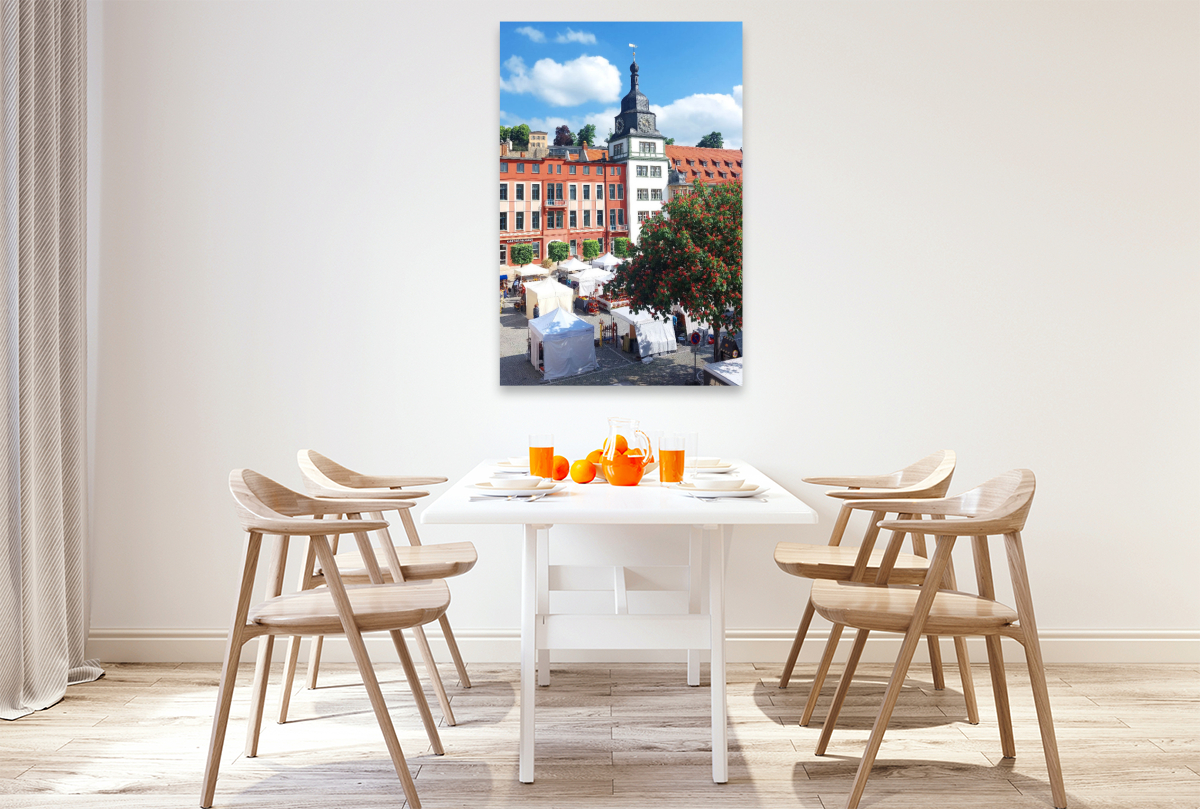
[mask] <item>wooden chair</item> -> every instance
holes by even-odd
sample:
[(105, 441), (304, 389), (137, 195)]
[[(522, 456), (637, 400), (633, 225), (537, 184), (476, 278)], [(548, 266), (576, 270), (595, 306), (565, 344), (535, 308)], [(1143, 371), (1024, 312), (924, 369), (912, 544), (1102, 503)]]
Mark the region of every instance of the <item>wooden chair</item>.
[[(440, 580), (460, 575), (472, 569), (477, 561), (476, 549), (471, 541), (422, 546), (409, 509), (414, 504), (407, 501), (416, 496), (426, 496), (427, 492), (415, 491), (402, 487), (431, 485), (445, 482), (447, 478), (436, 476), (374, 476), (357, 473), (312, 450), (300, 450), (298, 459), (307, 493), (313, 497), (336, 498), (355, 498), (368, 497), (389, 501), (391, 505), (372, 514), (372, 519), (383, 520), (382, 510), (396, 510), (403, 525), (409, 545), (394, 545), (386, 525), (381, 531), (381, 544), (387, 565), (381, 571), (383, 582)], [(456, 722), (451, 705), (423, 628), (416, 626), (413, 633), (447, 724), (453, 726)], [(289, 639), (279, 713), (279, 723), (286, 722), (300, 647), (300, 637)], [(358, 552), (338, 553), (335, 540), (335, 558), (343, 581), (354, 584), (370, 581), (370, 574)], [(438, 619), (463, 688), (471, 688), (470, 680), (447, 616), (443, 615)], [(309, 552), (298, 588), (303, 591), (325, 584), (324, 568)], [(307, 688), (316, 688), (323, 638), (318, 635), (313, 638), (309, 656)]]
[[(816, 580), (859, 581), (876, 578), (882, 554), (870, 550), (878, 533), (878, 524), (887, 514), (882, 512), (873, 513), (862, 543), (857, 547), (844, 547), (840, 545), (853, 510), (867, 508), (861, 502), (885, 496), (894, 500), (939, 497), (946, 495), (955, 467), (957, 457), (953, 451), (945, 450), (930, 455), (901, 470), (884, 475), (805, 478), (805, 482), (820, 485), (846, 487), (826, 494), (843, 502), (827, 546), (780, 542), (775, 549), (775, 561), (781, 569), (793, 575)], [(928, 566), (926, 546), (923, 535), (913, 534), (914, 554), (899, 554), (894, 566), (893, 580), (898, 583), (921, 583)], [(806, 727), (810, 722), (840, 639), (842, 626), (834, 624), (812, 684), (800, 723)], [(955, 647), (969, 723), (976, 724), (979, 720), (967, 649), (963, 639), (955, 638)], [(811, 598), (807, 602), (798, 630), (781, 675), (779, 688), (786, 688), (814, 614)], [(945, 687), (939, 639), (931, 636), (928, 644), (935, 689), (941, 690)], [(947, 572), (948, 585), (954, 587), (953, 566)], [(868, 547), (865, 555), (859, 552)]]
[[(212, 805), (241, 649), (250, 640), (262, 636), (251, 700), (246, 756), (256, 756), (273, 636), (277, 635), (345, 633), (409, 806), (421, 806), (362, 637), (363, 632), (389, 630), (410, 683), (417, 682), (416, 672), (400, 630), (433, 621), (445, 612), (451, 597), (444, 582), (433, 581), (410, 585), (368, 585), (347, 589), (337, 570), (328, 536), (353, 533), (366, 566), (379, 570), (366, 533), (387, 526), (385, 522), (373, 520), (324, 520), (323, 516), (370, 511), (391, 505), (390, 500), (322, 500), (304, 496), (248, 469), (230, 473), (230, 485), (240, 522), (249, 535), (238, 599), (226, 648), (204, 777), (200, 805), (206, 809)], [(314, 553), (329, 572), (325, 589), (281, 595), (289, 539), (293, 536), (308, 536)], [(274, 537), (268, 568), (270, 579), (267, 600), (251, 608), (250, 603), (264, 534)], [(436, 727), (418, 683), (413, 693), (427, 728), (436, 740)], [(435, 752), (441, 753), (440, 742), (434, 742)]]
[[(1055, 808), (1066, 809), (1066, 800), (1021, 535), (1035, 491), (1035, 478), (1029, 470), (1014, 470), (956, 497), (920, 501), (880, 500), (867, 504), (873, 510), (933, 516), (938, 522), (910, 519), (884, 521), (880, 526), (895, 532), (883, 555), (875, 583), (822, 581), (814, 584), (811, 598), (818, 615), (859, 630), (815, 753), (823, 756), (867, 637), (872, 630), (905, 633), (885, 695), (845, 808), (857, 807), (922, 633), (984, 636), (996, 704), (1003, 757), (1016, 757), (1000, 638), (1012, 637), (1024, 647)], [(921, 586), (893, 583), (890, 579), (905, 532), (926, 532), (936, 524), (936, 549)], [(940, 589), (956, 538), (971, 536), (979, 595)], [(987, 538), (1003, 534), (1016, 606), (1015, 610), (996, 602)]]

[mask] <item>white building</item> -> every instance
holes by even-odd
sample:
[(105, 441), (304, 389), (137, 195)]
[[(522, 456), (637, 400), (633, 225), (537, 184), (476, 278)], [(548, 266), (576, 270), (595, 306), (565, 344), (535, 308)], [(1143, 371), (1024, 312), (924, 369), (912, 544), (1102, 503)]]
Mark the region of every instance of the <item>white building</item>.
[[(640, 231), (640, 223), (657, 213), (666, 199), (669, 169), (665, 148), (665, 136), (656, 129), (656, 114), (651, 112), (647, 97), (640, 92), (638, 86), (638, 66), (635, 60), (631, 65), (631, 90), (622, 100), (620, 114), (614, 118), (614, 133), (609, 145), (609, 162), (626, 165), (626, 205), (629, 237), (636, 242)], [(609, 230), (616, 236), (622, 235), (619, 224)]]

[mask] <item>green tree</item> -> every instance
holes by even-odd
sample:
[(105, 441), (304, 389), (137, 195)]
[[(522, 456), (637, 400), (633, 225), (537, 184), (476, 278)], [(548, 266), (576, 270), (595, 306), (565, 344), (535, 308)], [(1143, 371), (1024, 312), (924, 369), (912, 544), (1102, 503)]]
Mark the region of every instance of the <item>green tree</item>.
[(511, 137), (511, 129), (508, 127), (500, 126), (499, 141), (502, 144)]
[(528, 244), (516, 244), (511, 246), (509, 251), (511, 263), (518, 266), (522, 266), (530, 264), (533, 259), (533, 254), (532, 245)]
[(556, 262), (566, 261), (569, 256), (569, 245), (561, 241), (551, 241), (547, 248), (547, 254), (549, 258)]
[[(652, 218), (642, 225), (638, 243), (630, 248), (632, 259), (618, 268), (612, 286), (629, 298), (633, 312), (648, 310), (659, 316), (669, 315), (674, 305), (680, 305), (698, 320), (709, 323), (716, 332), (721, 325), (734, 333), (742, 329), (742, 186), (740, 182), (712, 185), (696, 182), (694, 193), (674, 199), (663, 206), (664, 215)], [(719, 358), (719, 339), (714, 344), (714, 359)]]
[(592, 124), (587, 124), (580, 129), (576, 136), (576, 142), (581, 145), (586, 141), (590, 146), (595, 146), (596, 136), (595, 126)]
[(714, 131), (703, 137), (697, 145), (700, 148), (714, 148), (718, 149), (723, 148), (723, 139), (720, 132)]
[(554, 146), (575, 146), (575, 137), (571, 132), (568, 126), (565, 124), (556, 128)]
[(673, 138), (668, 138), (664, 141), (664, 145), (674, 145), (675, 143), (675, 139)]
[(616, 237), (614, 240), (612, 252), (617, 258), (626, 258), (629, 254), (629, 239), (626, 237)]
[(600, 246), (598, 240), (583, 240), (583, 258), (586, 260), (594, 259), (600, 255)]
[(513, 144), (514, 151), (526, 151), (529, 149), (530, 127), (523, 123), (510, 129), (510, 134)]
[(613, 131), (610, 128), (608, 131), (605, 139), (606, 143), (611, 141), (613, 139), (614, 135)]

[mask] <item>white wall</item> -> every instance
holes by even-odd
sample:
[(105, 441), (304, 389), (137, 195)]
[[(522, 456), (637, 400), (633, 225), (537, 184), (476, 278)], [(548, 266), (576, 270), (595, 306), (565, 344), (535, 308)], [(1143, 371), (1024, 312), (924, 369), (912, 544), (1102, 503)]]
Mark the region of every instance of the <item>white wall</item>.
[[(551, 428), (572, 458), (595, 447), (611, 414), (635, 415), (651, 426), (699, 428), (704, 454), (743, 455), (821, 511), (821, 526), (740, 532), (731, 557), (729, 621), (732, 656), (781, 660), (808, 586), (776, 570), (770, 552), (778, 539), (824, 542), (836, 509), (804, 475), (888, 471), (943, 446), (958, 450), (960, 488), (1016, 466), (1033, 468), (1041, 485), (1025, 535), (1040, 623), (1051, 660), (1164, 660), (1200, 658), (1196, 508), (1200, 486), (1198, 303), (1200, 32), (1197, 3), (772, 3), (744, 7), (745, 61), (747, 386), (743, 389), (500, 389), (494, 283), (498, 25), (504, 7), (487, 2), (424, 4), (418, 17), (398, 3), (92, 2), (94, 325), (93, 652), (110, 659), (218, 658), (233, 599), (241, 542), (225, 483), (230, 468), (246, 466), (296, 485), (295, 450), (312, 446), (362, 471), (464, 474), (480, 457), (517, 454), (531, 428)], [(481, 557), (476, 570), (454, 583), (453, 617), (469, 654), (481, 660), (516, 653), (518, 531), (426, 527), (426, 542), (473, 539)], [(726, 2), (656, 7), (654, 17), (728, 18)], [(555, 17), (573, 9), (528, 2), (528, 19)], [(616, 3), (619, 18), (645, 14), (644, 3)]]

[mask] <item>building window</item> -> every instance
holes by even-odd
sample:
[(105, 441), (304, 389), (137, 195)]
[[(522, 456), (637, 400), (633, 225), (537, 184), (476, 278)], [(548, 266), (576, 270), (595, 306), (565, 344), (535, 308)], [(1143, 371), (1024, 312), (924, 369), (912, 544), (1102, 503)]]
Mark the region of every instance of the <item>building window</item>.
[(541, 187), (540, 183), (535, 183), (531, 185), (531, 199), (535, 201), (540, 200), (540, 191)]
[(662, 178), (662, 166), (652, 166), (650, 172), (650, 177), (655, 177)]
[(609, 184), (609, 199), (616, 199), (616, 184)]
[(708, 166), (708, 162), (709, 161), (701, 159), (703, 160), (700, 160), (700, 164), (703, 168)]
[(518, 200), (525, 200), (524, 192), (525, 188), (525, 183), (519, 183), (515, 185), (516, 196), (515, 199)]
[(695, 163), (692, 159), (688, 159), (686, 162), (689, 167), (694, 167)]
[(556, 199), (561, 200), (563, 199), (563, 186), (561, 183), (557, 183), (555, 188), (556, 192)]
[(740, 175), (736, 172), (731, 172), (732, 178), (735, 179), (739, 178)]
[(662, 189), (651, 189), (650, 199), (660, 201), (662, 200)]
[(576, 240), (570, 240), (570, 255), (574, 257), (577, 253)]
[(555, 225), (556, 229), (563, 229), (563, 216), (562, 212), (557, 212), (555, 216)]
[(508, 164), (504, 162), (500, 162), (500, 172), (503, 173), (507, 173), (508, 169)]
[(604, 228), (604, 209), (597, 209), (596, 214), (597, 219), (596, 220), (597, 227)]
[(614, 157), (623, 154), (624, 148), (624, 143), (617, 143), (612, 145), (611, 150)]
[(636, 168), (636, 176), (643, 177), (649, 176), (648, 167), (644, 165), (637, 165)]
[(583, 174), (585, 175), (589, 175), (590, 173), (590, 167), (588, 166), (584, 166), (583, 169)]
[(582, 186), (583, 198), (585, 200), (589, 200), (591, 188), (590, 184), (585, 184)]
[(524, 212), (516, 212), (516, 230), (520, 231), (524, 231)]
[(525, 164), (521, 163), (516, 164), (517, 172), (518, 173), (524, 173), (525, 168)]
[(727, 177), (727, 175), (725, 171), (719, 171), (718, 173), (719, 177), (723, 179)]
[(617, 188), (617, 200), (624, 200), (624, 186), (618, 183)]
[(571, 210), (569, 213), (569, 227), (573, 229), (577, 227), (577, 214), (575, 210)]
[(531, 229), (536, 231), (540, 229), (540, 212), (534, 210), (531, 214)]
[(619, 176), (619, 168), (617, 167), (612, 167), (610, 170), (610, 176)]
[(500, 200), (508, 200), (508, 184), (503, 182), (500, 186)]
[(657, 154), (656, 143), (652, 142), (640, 142), (639, 148), (642, 154)]
[(507, 213), (503, 211), (500, 215), (500, 231), (507, 231)]
[(557, 164), (555, 173), (557, 174), (561, 174), (561, 170), (562, 166), (561, 164)]
[(540, 173), (540, 165), (535, 163), (536, 164), (531, 164), (532, 173)]
[(577, 200), (577, 186), (574, 184), (569, 184), (569, 198), (572, 202)]
[(596, 200), (604, 200), (604, 184), (596, 184)]
[(625, 216), (624, 209), (617, 209), (618, 220), (618, 224), (623, 225), (625, 224)]
[(743, 165), (741, 160), (737, 161), (736, 162), (738, 167), (741, 168), (742, 166)]
[(732, 165), (730, 161), (724, 161), (724, 164), (726, 168), (732, 168)]
[(507, 263), (507, 249), (506, 245), (502, 243), (500, 246), (500, 262), (502, 265)]
[(590, 210), (583, 210), (583, 227), (586, 228), (590, 227)]
[(569, 166), (569, 174), (573, 175), (576, 174), (576, 168), (578, 168), (574, 165), (570, 165), (572, 166)]
[(709, 171), (705, 171), (705, 173), (706, 177), (710, 179), (713, 178), (713, 172)]
[(648, 211), (642, 210), (637, 211), (637, 220), (639, 225), (643, 223), (648, 219), (650, 215)]
[(636, 191), (636, 197), (638, 201), (648, 201), (649, 197), (648, 189), (642, 188), (637, 188)]
[[(540, 257), (540, 242), (532, 242), (533, 254), (533, 258), (537, 261)], [(534, 217), (538, 216), (535, 212)]]

